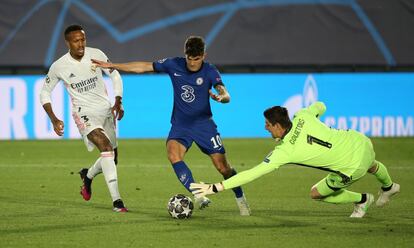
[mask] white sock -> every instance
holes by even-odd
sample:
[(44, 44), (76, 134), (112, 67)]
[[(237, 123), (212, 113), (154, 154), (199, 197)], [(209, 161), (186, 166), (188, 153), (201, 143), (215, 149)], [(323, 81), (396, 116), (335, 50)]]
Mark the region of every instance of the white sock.
[(110, 151), (112, 152), (102, 152), (101, 155), (101, 160), (100, 162), (102, 170), (103, 173), (111, 196), (113, 201), (120, 199), (121, 199), (118, 189), (117, 174), (116, 165), (115, 167), (114, 158), (114, 152)]
[(92, 179), (99, 174), (102, 173), (101, 158), (102, 157), (99, 157), (94, 164), (94, 165), (91, 166), (88, 171), (87, 176), (90, 179)]

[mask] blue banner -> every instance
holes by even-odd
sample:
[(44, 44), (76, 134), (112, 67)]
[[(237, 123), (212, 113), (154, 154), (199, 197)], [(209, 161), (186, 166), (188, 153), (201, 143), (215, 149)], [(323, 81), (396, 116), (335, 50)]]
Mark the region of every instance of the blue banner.
[[(414, 73), (320, 73), (308, 74), (301, 73), (297, 74), (223, 74), (223, 80), (231, 96), (231, 103), (223, 104), (212, 101), (213, 117), (217, 124), (222, 137), (269, 137), (264, 127), (263, 111), (267, 108), (276, 105), (287, 106), (291, 116), (298, 110), (316, 101), (324, 101), (328, 109), (321, 120), (333, 128), (357, 130), (369, 136), (384, 137), (414, 136)], [(172, 87), (167, 75), (124, 75), (123, 79), (124, 83), (124, 98), (125, 117), (118, 124), (118, 134), (120, 138), (163, 138), (167, 136), (170, 126), (170, 117), (173, 104)], [(58, 139), (39, 101), (39, 94), (45, 77), (37, 76), (0, 76), (0, 139)], [(65, 123), (65, 133), (63, 138), (80, 138), (79, 134), (71, 116), (69, 97), (60, 83), (55, 89), (52, 96), (52, 105), (55, 112)], [(112, 83), (107, 79), (108, 93), (112, 94)]]

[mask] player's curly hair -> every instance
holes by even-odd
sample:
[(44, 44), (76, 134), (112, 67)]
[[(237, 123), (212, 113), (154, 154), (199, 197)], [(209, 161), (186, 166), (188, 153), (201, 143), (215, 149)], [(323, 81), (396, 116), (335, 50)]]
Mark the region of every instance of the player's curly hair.
[(291, 125), (291, 121), (289, 118), (288, 111), (285, 107), (277, 106), (273, 106), (273, 107), (266, 109), (263, 114), (264, 114), (264, 116), (272, 125), (276, 125), (274, 124), (278, 123), (284, 128), (289, 128)]
[(65, 40), (68, 40), (68, 34), (71, 32), (80, 30), (84, 30), (82, 26), (77, 24), (73, 24), (69, 26), (65, 29), (64, 34)]
[(201, 56), (204, 55), (205, 49), (205, 43), (203, 38), (199, 36), (191, 36), (189, 37), (188, 37), (185, 43), (185, 55), (193, 57)]

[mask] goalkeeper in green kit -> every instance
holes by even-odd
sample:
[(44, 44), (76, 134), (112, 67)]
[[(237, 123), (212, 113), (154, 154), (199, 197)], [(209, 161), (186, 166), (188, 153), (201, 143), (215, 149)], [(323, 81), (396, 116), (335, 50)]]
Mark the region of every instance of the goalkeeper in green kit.
[(330, 128), (318, 119), (327, 110), (323, 102), (317, 102), (297, 112), (291, 122), (289, 118), (287, 109), (279, 106), (272, 107), (264, 111), (265, 127), (277, 141), (275, 148), (260, 164), (219, 183), (212, 184), (198, 183), (192, 183), (190, 187), (195, 195), (199, 197), (215, 193), (243, 185), (256, 179), (286, 164), (294, 164), (324, 170), (330, 173), (311, 188), (311, 198), (330, 203), (355, 203), (354, 210), (350, 217), (360, 218), (364, 216), (368, 208), (374, 201), (374, 195), (367, 193), (357, 193), (345, 189), (361, 178), (368, 172), (374, 175), (381, 184), (379, 196), (376, 202), (376, 206), (384, 206), (390, 199), (394, 195), (400, 191), (400, 185), (393, 182), (385, 166), (375, 159), (375, 153), (370, 139), (355, 130), (339, 130)]

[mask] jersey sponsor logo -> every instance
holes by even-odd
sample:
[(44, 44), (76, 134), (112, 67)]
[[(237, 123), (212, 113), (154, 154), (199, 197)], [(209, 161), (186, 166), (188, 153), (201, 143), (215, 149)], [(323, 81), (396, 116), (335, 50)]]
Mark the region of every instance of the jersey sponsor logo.
[(177, 73), (172, 74), (177, 77), (180, 77), (181, 75)]
[(195, 100), (194, 89), (190, 86), (188, 85), (184, 85), (180, 88), (185, 91), (181, 94), (181, 96), (182, 100), (189, 103), (193, 102)]
[(76, 83), (69, 84), (72, 89), (79, 91), (77, 92), (80, 93), (86, 92), (90, 90), (95, 88), (96, 86), (97, 80), (98, 82), (98, 78), (96, 75), (95, 77), (87, 79), (88, 80), (81, 80), (80, 82)]
[(202, 77), (198, 77), (196, 80), (196, 84), (199, 85), (201, 85), (203, 82), (203, 78)]
[(301, 118), (299, 118), (297, 126), (296, 126), (292, 136), (289, 141), (292, 145), (294, 145), (301, 132), (303, 127), (305, 123), (305, 121)]

